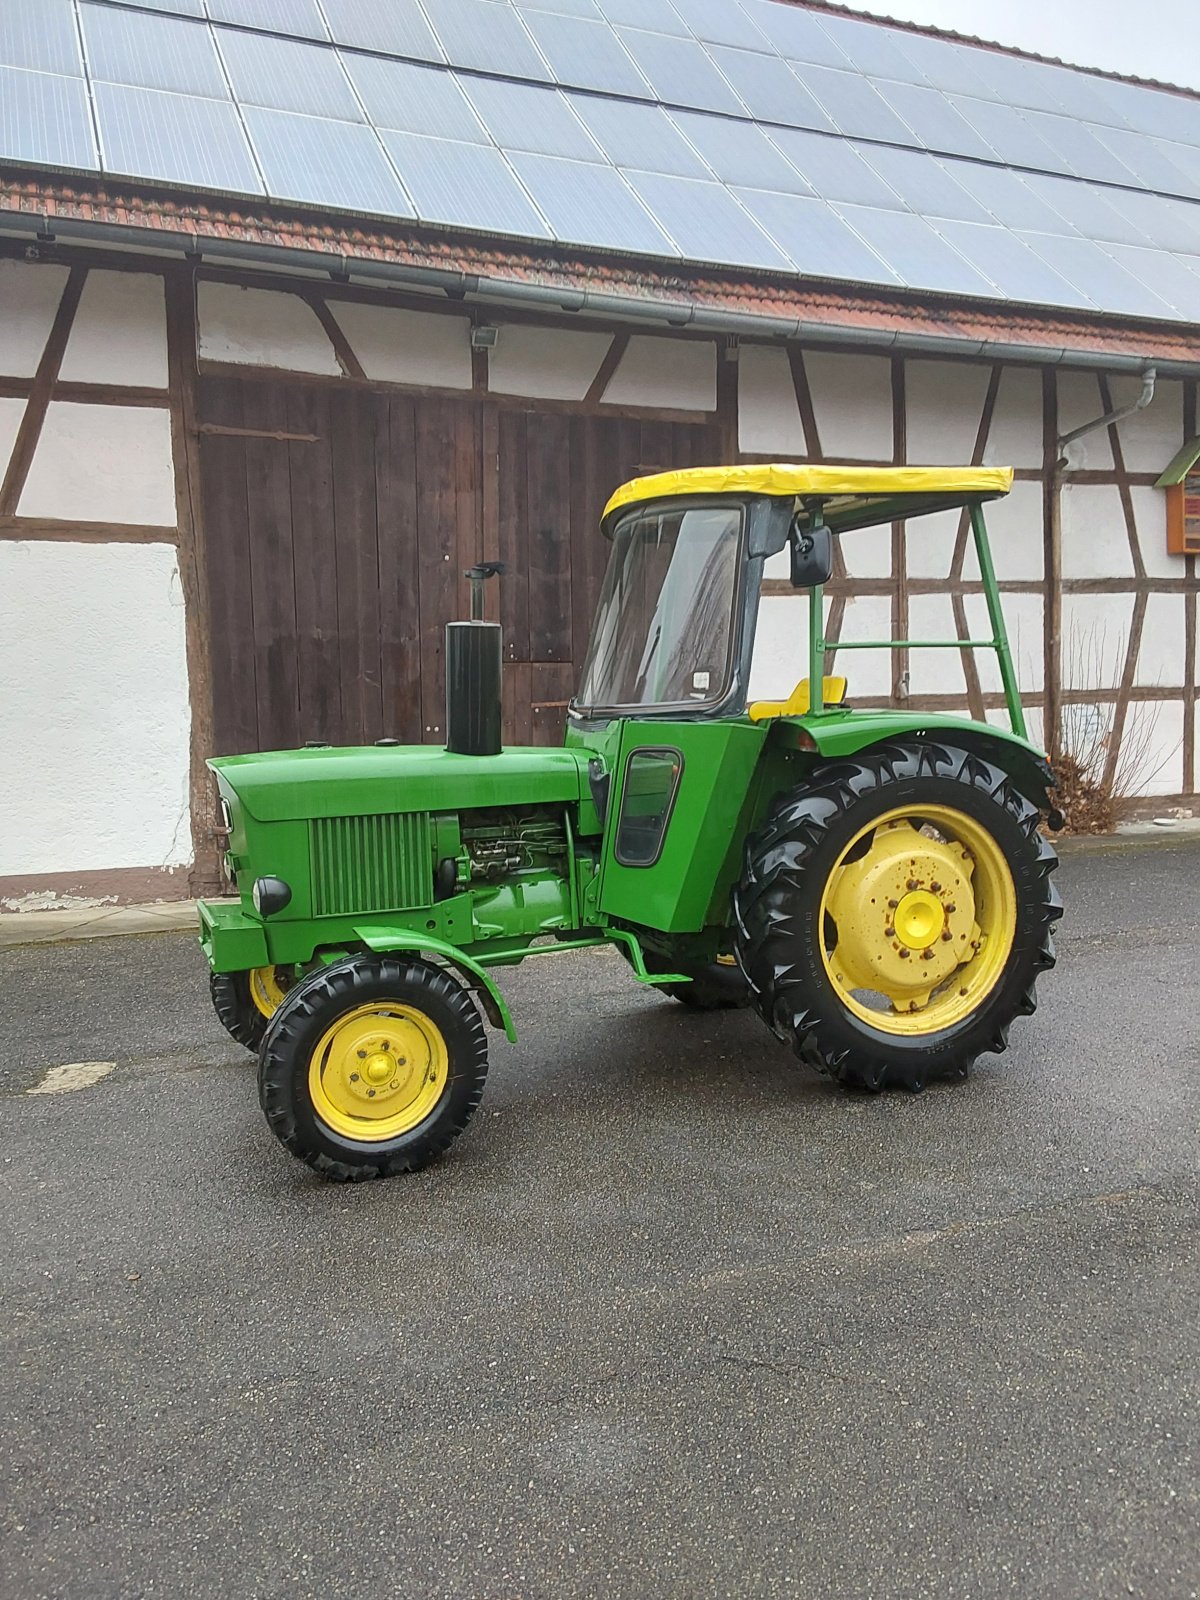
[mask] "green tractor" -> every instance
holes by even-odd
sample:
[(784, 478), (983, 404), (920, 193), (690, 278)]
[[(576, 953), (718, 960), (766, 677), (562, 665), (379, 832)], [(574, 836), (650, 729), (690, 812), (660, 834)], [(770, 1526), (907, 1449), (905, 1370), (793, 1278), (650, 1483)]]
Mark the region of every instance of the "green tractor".
[[(802, 1061), (848, 1086), (874, 1091), (962, 1077), (979, 1053), (1004, 1050), (1013, 1017), (1033, 1012), (1036, 975), (1054, 964), (1052, 928), (1061, 911), (1043, 819), (1057, 828), (1048, 763), (1027, 737), (981, 508), (1010, 488), (1011, 470), (758, 465), (693, 469), (637, 479), (612, 496), (601, 523), (612, 549), (586, 662), (561, 749), (500, 747), (500, 626), (483, 620), (484, 567), (472, 569), (472, 619), (447, 628), (447, 745), (303, 749), (214, 759), (237, 899), (199, 907), (217, 1013), (233, 1036), (259, 1052), (259, 1097), (271, 1128), (290, 1151), (329, 1179), (354, 1180), (415, 1170), (442, 1154), (465, 1128), (485, 1089), (488, 1024), (516, 1037), (494, 970), (557, 951), (616, 945), (637, 980), (694, 1007), (749, 1006)], [(866, 527), (957, 508), (970, 520), (991, 624), (988, 640), (874, 641), (875, 648), (991, 648), (997, 655), (1011, 727), (899, 709), (850, 709), (843, 680), (826, 676), (823, 587), (833, 574), (833, 541)], [(809, 595), (805, 677), (783, 700), (748, 702), (748, 686), (765, 564), (774, 556)]]

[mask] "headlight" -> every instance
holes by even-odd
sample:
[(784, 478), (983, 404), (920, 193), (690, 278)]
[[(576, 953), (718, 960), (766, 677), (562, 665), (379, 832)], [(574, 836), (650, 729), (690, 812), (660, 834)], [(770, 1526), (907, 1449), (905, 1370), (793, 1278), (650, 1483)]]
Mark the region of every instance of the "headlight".
[(255, 909), (260, 916), (265, 917), (275, 914), (284, 909), (290, 903), (292, 892), (289, 885), (282, 878), (267, 876), (256, 880), (252, 889), (252, 901)]

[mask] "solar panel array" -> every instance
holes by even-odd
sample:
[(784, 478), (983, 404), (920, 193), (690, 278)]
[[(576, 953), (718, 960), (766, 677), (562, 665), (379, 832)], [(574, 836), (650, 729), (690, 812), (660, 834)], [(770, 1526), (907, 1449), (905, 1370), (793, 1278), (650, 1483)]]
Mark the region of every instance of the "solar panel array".
[(271, 199), (336, 211), (659, 258), (1200, 324), (1200, 99), (775, 0), (138, 0), (0, 0), (0, 160)]

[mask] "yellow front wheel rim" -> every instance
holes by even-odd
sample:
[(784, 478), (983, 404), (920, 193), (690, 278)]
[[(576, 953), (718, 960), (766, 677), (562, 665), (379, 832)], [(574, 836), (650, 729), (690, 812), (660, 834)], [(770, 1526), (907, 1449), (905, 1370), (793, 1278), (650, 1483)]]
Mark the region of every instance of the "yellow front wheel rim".
[(910, 1036), (930, 1035), (956, 1025), (977, 1009), (999, 981), (1011, 953), (1016, 930), (1016, 893), (1011, 870), (1000, 844), (982, 823), (948, 805), (891, 809), (857, 832), (841, 853), (827, 880), (821, 902), (822, 956), (826, 972), (844, 1006), (859, 1019), (886, 1033)]
[(442, 1032), (425, 1011), (400, 1002), (374, 1001), (342, 1014), (325, 1032), (311, 1055), (308, 1076), (309, 1095), (315, 1115), (338, 1135), (360, 1142), (383, 1143), (414, 1129), (435, 1109), (449, 1082), (449, 1052)]
[(249, 970), (248, 979), (250, 998), (256, 1010), (265, 1018), (270, 1019), (285, 997), (285, 990), (278, 980), (276, 967), (268, 966)]

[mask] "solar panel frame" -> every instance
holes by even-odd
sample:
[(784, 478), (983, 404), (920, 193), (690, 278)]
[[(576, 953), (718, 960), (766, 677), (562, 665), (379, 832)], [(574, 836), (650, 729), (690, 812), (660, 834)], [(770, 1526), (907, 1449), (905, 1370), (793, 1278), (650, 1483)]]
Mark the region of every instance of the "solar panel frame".
[(854, 72), (844, 72), (817, 65), (795, 66), (794, 72), (828, 114), (837, 129), (849, 137), (901, 143), (911, 142), (912, 133), (899, 116), (875, 90), (867, 79)]
[(989, 99), (980, 99), (949, 93), (949, 102), (1009, 166), (1049, 172), (1071, 173), (1070, 166), (1015, 109), (1008, 105)]
[(998, 160), (997, 153), (951, 104), (941, 91), (927, 86), (875, 80), (873, 88), (913, 132), (916, 144), (933, 151), (991, 161)]
[(913, 213), (839, 204), (833, 208), (897, 274), (906, 286), (926, 292), (940, 292), (986, 298), (1003, 298), (1000, 290), (979, 272), (927, 222)]
[(243, 107), (256, 106), (307, 117), (325, 117), (336, 121), (365, 123), (365, 116), (344, 69), (339, 52), (321, 45), (217, 26), (214, 30), (236, 101)]
[(1098, 309), (1085, 295), (1031, 250), (1008, 229), (994, 223), (982, 224), (931, 218), (931, 226), (951, 245), (970, 260), (986, 260), (989, 274), (1006, 298), (1025, 304), (1055, 306), (1090, 311)]
[(691, 34), (702, 43), (722, 45), (765, 53), (773, 53), (771, 45), (762, 31), (735, 0), (671, 0), (671, 5)]
[(379, 136), (364, 123), (301, 115), (257, 105), (245, 105), (242, 116), (271, 199), (382, 217), (414, 218), (414, 209), (381, 145)]
[(709, 169), (661, 107), (643, 103), (627, 103), (568, 92), (567, 99), (605, 155), (618, 168), (632, 167), (680, 176), (707, 177)]
[(79, 8), (90, 77), (95, 82), (109, 82), (216, 100), (229, 98), (229, 90), (209, 27), (203, 22), (106, 6), (84, 4)]
[(67, 76), (83, 76), (83, 69), (71, 0), (41, 0), (36, 8), (19, 0), (11, 0), (0, 8), (0, 65)]
[(863, 160), (849, 140), (802, 130), (772, 128), (767, 136), (825, 201), (902, 208), (901, 200), (880, 175)]
[(782, 57), (706, 44), (704, 48), (753, 118), (784, 125), (835, 132), (832, 120)]
[(1093, 135), (1084, 123), (1055, 113), (1027, 110), (1021, 113), (1030, 126), (1058, 152), (1069, 169), (1080, 178), (1112, 184), (1136, 184), (1137, 180), (1129, 168), (1098, 138)]
[(850, 70), (854, 66), (825, 31), (812, 13), (796, 7), (781, 5), (775, 0), (740, 0), (742, 8), (781, 56), (790, 61)]
[(1171, 305), (1181, 319), (1200, 324), (1200, 255), (1192, 257), (1196, 267), (1189, 267), (1184, 259), (1168, 251), (1114, 243), (1105, 245), (1105, 251), (1133, 278)]
[(483, 144), (493, 143), (453, 72), (444, 67), (346, 51), (339, 53), (344, 68), (369, 120), (375, 127)]
[(1025, 175), (1007, 167), (957, 161), (950, 157), (938, 157), (955, 180), (970, 182), (972, 193), (996, 221), (1008, 229), (1022, 228), (1040, 232), (1073, 235), (1077, 232), (1069, 222), (1030, 189), (1024, 181)]
[(733, 192), (752, 217), (786, 253), (798, 271), (811, 276), (868, 283), (888, 287), (902, 286), (902, 280), (870, 246), (823, 199), (737, 187)]
[(688, 260), (724, 266), (788, 271), (794, 263), (736, 201), (730, 190), (718, 183), (631, 171), (626, 178), (654, 216), (669, 233)]
[(1173, 200), (1139, 190), (1105, 190), (1106, 203), (1130, 221), (1137, 236), (1132, 243), (1142, 246), (1148, 238), (1153, 238), (1156, 247), (1179, 255), (1200, 255), (1200, 205), (1188, 200)]
[(603, 163), (606, 157), (577, 116), (563, 91), (549, 86), (530, 85), (513, 81), (463, 77), (460, 85), (490, 138), (498, 147)]
[(684, 39), (692, 38), (691, 32), (669, 0), (602, 0), (602, 15), (614, 27), (631, 26)]
[(560, 85), (652, 100), (653, 92), (614, 30), (607, 22), (530, 11), (525, 13), (525, 23)]
[(762, 130), (754, 124), (702, 113), (675, 110), (670, 113), (671, 121), (698, 151), (710, 170), (723, 184), (813, 195), (815, 191), (812, 186), (783, 155)]
[(546, 217), (555, 238), (564, 243), (630, 253), (677, 258), (682, 254), (674, 240), (664, 232), (624, 178), (615, 168), (514, 151), (508, 159), (540, 212)]
[(446, 55), (416, 0), (322, 0), (322, 9), (334, 42), (351, 48), (377, 51), (406, 58), (444, 63)]
[(538, 51), (520, 12), (499, 0), (422, 0), (424, 11), (451, 65), (499, 75), (549, 83), (553, 81), (553, 75)]
[(728, 82), (697, 41), (678, 39), (638, 29), (619, 27), (616, 32), (650, 86), (655, 98), (666, 104), (745, 116), (745, 108)]
[(1108, 204), (1106, 189), (1074, 179), (1030, 172), (1024, 175), (1025, 186), (1055, 213), (1069, 223), (1073, 232), (1093, 241), (1111, 241), (1132, 244), (1141, 243), (1140, 229), (1122, 212)]
[(265, 189), (236, 107), (230, 100), (209, 100), (123, 85), (93, 84), (93, 102), (100, 135), (102, 170), (110, 174), (170, 183), (224, 193), (262, 195)]
[(899, 41), (900, 30), (891, 29), (881, 22), (868, 21), (832, 13), (822, 13), (819, 18), (819, 25), (844, 55), (852, 67), (872, 80), (881, 79), (928, 86), (928, 81)]
[(84, 171), (99, 170), (99, 158), (93, 133), (90, 103), (84, 79), (0, 65), (0, 159)]
[(207, 15), (213, 21), (235, 24), (265, 31), (309, 38), (327, 43), (330, 36), (318, 0), (207, 0)]
[(380, 136), (412, 199), (419, 221), (441, 225), (466, 227), (478, 231), (545, 239), (553, 238), (549, 225), (539, 214), (502, 152), (490, 147), (388, 131)]
[(1168, 146), (1148, 135), (1114, 128), (1097, 128), (1096, 135), (1134, 174), (1145, 188), (1157, 192), (1200, 199), (1200, 181), (1175, 156), (1176, 147)]
[(560, 15), (568, 15), (589, 18), (601, 18), (603, 14), (597, 0), (514, 0), (514, 4), (522, 11), (533, 10), (553, 12)]
[(1134, 278), (1096, 243), (1078, 236), (1069, 238), (1031, 233), (1014, 230), (1015, 234), (1060, 274), (1098, 306), (1108, 312), (1157, 319), (1175, 319), (1174, 310)]
[(858, 153), (913, 212), (924, 217), (940, 217), (984, 223), (992, 221), (990, 215), (969, 189), (959, 182), (929, 153), (878, 145), (860, 144), (850, 141)]

